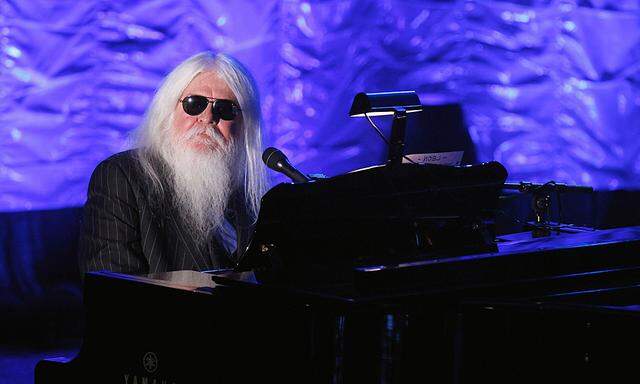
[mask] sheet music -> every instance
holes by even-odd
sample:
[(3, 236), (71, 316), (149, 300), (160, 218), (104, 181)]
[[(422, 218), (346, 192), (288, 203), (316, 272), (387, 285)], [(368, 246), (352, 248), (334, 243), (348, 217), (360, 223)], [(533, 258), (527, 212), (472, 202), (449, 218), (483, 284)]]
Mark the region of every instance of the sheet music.
[(440, 152), (436, 153), (416, 154), (409, 154), (402, 158), (402, 163), (408, 163), (410, 162), (407, 158), (416, 163), (421, 164), (434, 164), (454, 166), (460, 165), (463, 155), (464, 151), (455, 151), (451, 152)]

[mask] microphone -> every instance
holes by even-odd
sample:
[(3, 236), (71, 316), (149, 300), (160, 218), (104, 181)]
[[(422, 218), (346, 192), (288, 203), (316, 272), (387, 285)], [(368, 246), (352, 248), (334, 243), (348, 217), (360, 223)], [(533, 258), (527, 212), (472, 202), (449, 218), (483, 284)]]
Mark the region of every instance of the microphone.
[(283, 152), (273, 147), (269, 147), (263, 152), (262, 157), (263, 162), (267, 165), (267, 167), (275, 171), (282, 173), (291, 179), (292, 181), (300, 183), (310, 181), (310, 178), (303, 174), (290, 164), (288, 159)]

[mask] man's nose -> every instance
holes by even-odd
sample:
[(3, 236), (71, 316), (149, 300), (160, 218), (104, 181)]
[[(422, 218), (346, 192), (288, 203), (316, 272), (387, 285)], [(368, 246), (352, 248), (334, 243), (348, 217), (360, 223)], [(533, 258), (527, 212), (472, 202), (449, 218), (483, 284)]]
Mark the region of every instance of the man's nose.
[(213, 118), (212, 106), (210, 105), (199, 115), (198, 116), (198, 121), (202, 123), (208, 124), (217, 123)]

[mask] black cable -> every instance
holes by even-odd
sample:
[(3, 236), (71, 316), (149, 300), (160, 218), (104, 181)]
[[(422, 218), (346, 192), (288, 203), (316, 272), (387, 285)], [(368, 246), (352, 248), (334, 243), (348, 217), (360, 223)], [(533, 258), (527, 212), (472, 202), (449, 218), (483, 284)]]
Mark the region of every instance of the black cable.
[(372, 120), (368, 114), (366, 113), (364, 113), (365, 117), (366, 117), (370, 124), (376, 131), (382, 139), (385, 142), (387, 146), (390, 146), (390, 144), (382, 132)]

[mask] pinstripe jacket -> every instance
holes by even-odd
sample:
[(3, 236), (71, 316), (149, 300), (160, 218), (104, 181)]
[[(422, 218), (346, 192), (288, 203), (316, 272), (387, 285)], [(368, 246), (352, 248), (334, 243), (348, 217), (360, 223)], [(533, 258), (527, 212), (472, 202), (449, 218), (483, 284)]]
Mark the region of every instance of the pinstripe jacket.
[[(101, 162), (96, 168), (91, 177), (78, 249), (81, 272), (104, 270), (134, 274), (142, 274), (176, 270), (206, 270), (231, 267), (236, 263), (235, 254), (225, 250), (221, 241), (211, 240), (208, 244), (198, 245), (188, 230), (170, 198), (163, 199), (151, 195), (150, 180), (143, 172), (133, 150), (116, 154)], [(241, 198), (236, 193), (230, 201), (227, 219), (233, 224), (238, 246), (245, 247), (251, 227)]]

